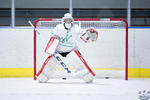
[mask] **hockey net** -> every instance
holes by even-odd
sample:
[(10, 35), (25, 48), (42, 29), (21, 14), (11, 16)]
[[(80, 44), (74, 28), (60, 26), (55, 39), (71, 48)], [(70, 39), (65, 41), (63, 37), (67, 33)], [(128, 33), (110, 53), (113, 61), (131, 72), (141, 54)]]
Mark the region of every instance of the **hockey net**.
[[(118, 18), (105, 18), (101, 19), (97, 18), (98, 19), (74, 19), (74, 23), (79, 25), (84, 30), (89, 29), (87, 28), (93, 27), (99, 32), (99, 36), (97, 42), (84, 45), (86, 44), (81, 44), (79, 45), (79, 49), (83, 55), (84, 55), (85, 59), (91, 68), (96, 74), (96, 78), (102, 78), (100, 77), (109, 78), (123, 78), (127, 80), (128, 78), (128, 26), (126, 20)], [(47, 55), (44, 51), (45, 48), (51, 36), (51, 32), (52, 30), (56, 25), (61, 23), (61, 19), (42, 18), (41, 19), (37, 19), (34, 24), (35, 29), (34, 30), (34, 79), (36, 79), (35, 75), (38, 71), (47, 57)], [(58, 67), (58, 72), (56, 72), (56, 76), (62, 76), (60, 72), (64, 70)], [(72, 66), (70, 69), (73, 70)]]

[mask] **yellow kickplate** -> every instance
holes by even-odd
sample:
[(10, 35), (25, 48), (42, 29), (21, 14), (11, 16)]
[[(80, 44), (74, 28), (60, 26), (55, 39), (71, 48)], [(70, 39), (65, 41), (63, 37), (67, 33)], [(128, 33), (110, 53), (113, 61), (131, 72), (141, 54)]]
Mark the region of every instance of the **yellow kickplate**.
[[(15, 77), (33, 77), (33, 75), (34, 69), (32, 68), (0, 68), (0, 78)], [(129, 68), (128, 71), (128, 77), (131, 78), (150, 78), (150, 68)], [(95, 70), (124, 70), (121, 68), (92, 68), (93, 72)], [(57, 70), (63, 70), (63, 68), (57, 68)], [(75, 69), (71, 67), (70, 69), (73, 70)]]

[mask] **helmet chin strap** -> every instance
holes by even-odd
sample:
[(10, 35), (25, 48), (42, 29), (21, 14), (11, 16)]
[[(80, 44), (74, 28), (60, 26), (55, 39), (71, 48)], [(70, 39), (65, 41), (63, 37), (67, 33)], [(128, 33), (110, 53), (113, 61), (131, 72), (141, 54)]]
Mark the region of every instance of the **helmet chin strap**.
[(70, 30), (73, 25), (72, 23), (68, 24), (64, 23), (64, 25), (65, 29)]

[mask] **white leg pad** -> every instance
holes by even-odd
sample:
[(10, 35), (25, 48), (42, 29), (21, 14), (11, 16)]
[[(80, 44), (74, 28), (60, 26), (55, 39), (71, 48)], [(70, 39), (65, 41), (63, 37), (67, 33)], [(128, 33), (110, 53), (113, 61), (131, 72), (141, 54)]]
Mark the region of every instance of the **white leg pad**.
[(54, 74), (56, 70), (57, 66), (59, 66), (59, 64), (55, 57), (51, 56), (49, 56), (45, 61), (43, 64), (42, 68), (40, 70), (36, 75), (36, 76), (40, 83), (41, 82), (47, 82)]
[(88, 73), (83, 76), (83, 80), (87, 83), (92, 83), (94, 79), (94, 76), (90, 73)]
[(47, 76), (42, 73), (37, 77), (37, 78), (40, 84), (41, 83), (45, 83), (49, 80)]
[(82, 54), (78, 54), (80, 53), (76, 50), (77, 51), (72, 51), (67, 57), (69, 58), (66, 58), (70, 61), (70, 65), (72, 65), (74, 67), (75, 71), (74, 70), (75, 74), (74, 73), (75, 77), (79, 77), (83, 78), (84, 81), (88, 83), (92, 82), (94, 78), (95, 74), (90, 68), (86, 62), (81, 55)]
[(85, 72), (89, 71), (84, 67), (84, 64), (82, 62), (77, 56), (73, 50), (72, 52), (67, 55), (67, 58), (68, 62), (67, 62), (70, 66), (74, 68), (74, 75), (79, 76), (83, 76), (79, 74), (82, 74), (85, 70)]

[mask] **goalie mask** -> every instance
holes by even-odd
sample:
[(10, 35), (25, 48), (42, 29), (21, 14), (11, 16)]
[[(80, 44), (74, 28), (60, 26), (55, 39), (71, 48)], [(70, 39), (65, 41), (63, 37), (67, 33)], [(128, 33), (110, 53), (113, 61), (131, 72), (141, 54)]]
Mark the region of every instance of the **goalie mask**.
[(62, 19), (65, 29), (70, 30), (73, 25), (73, 18), (71, 14), (70, 13), (66, 13)]

